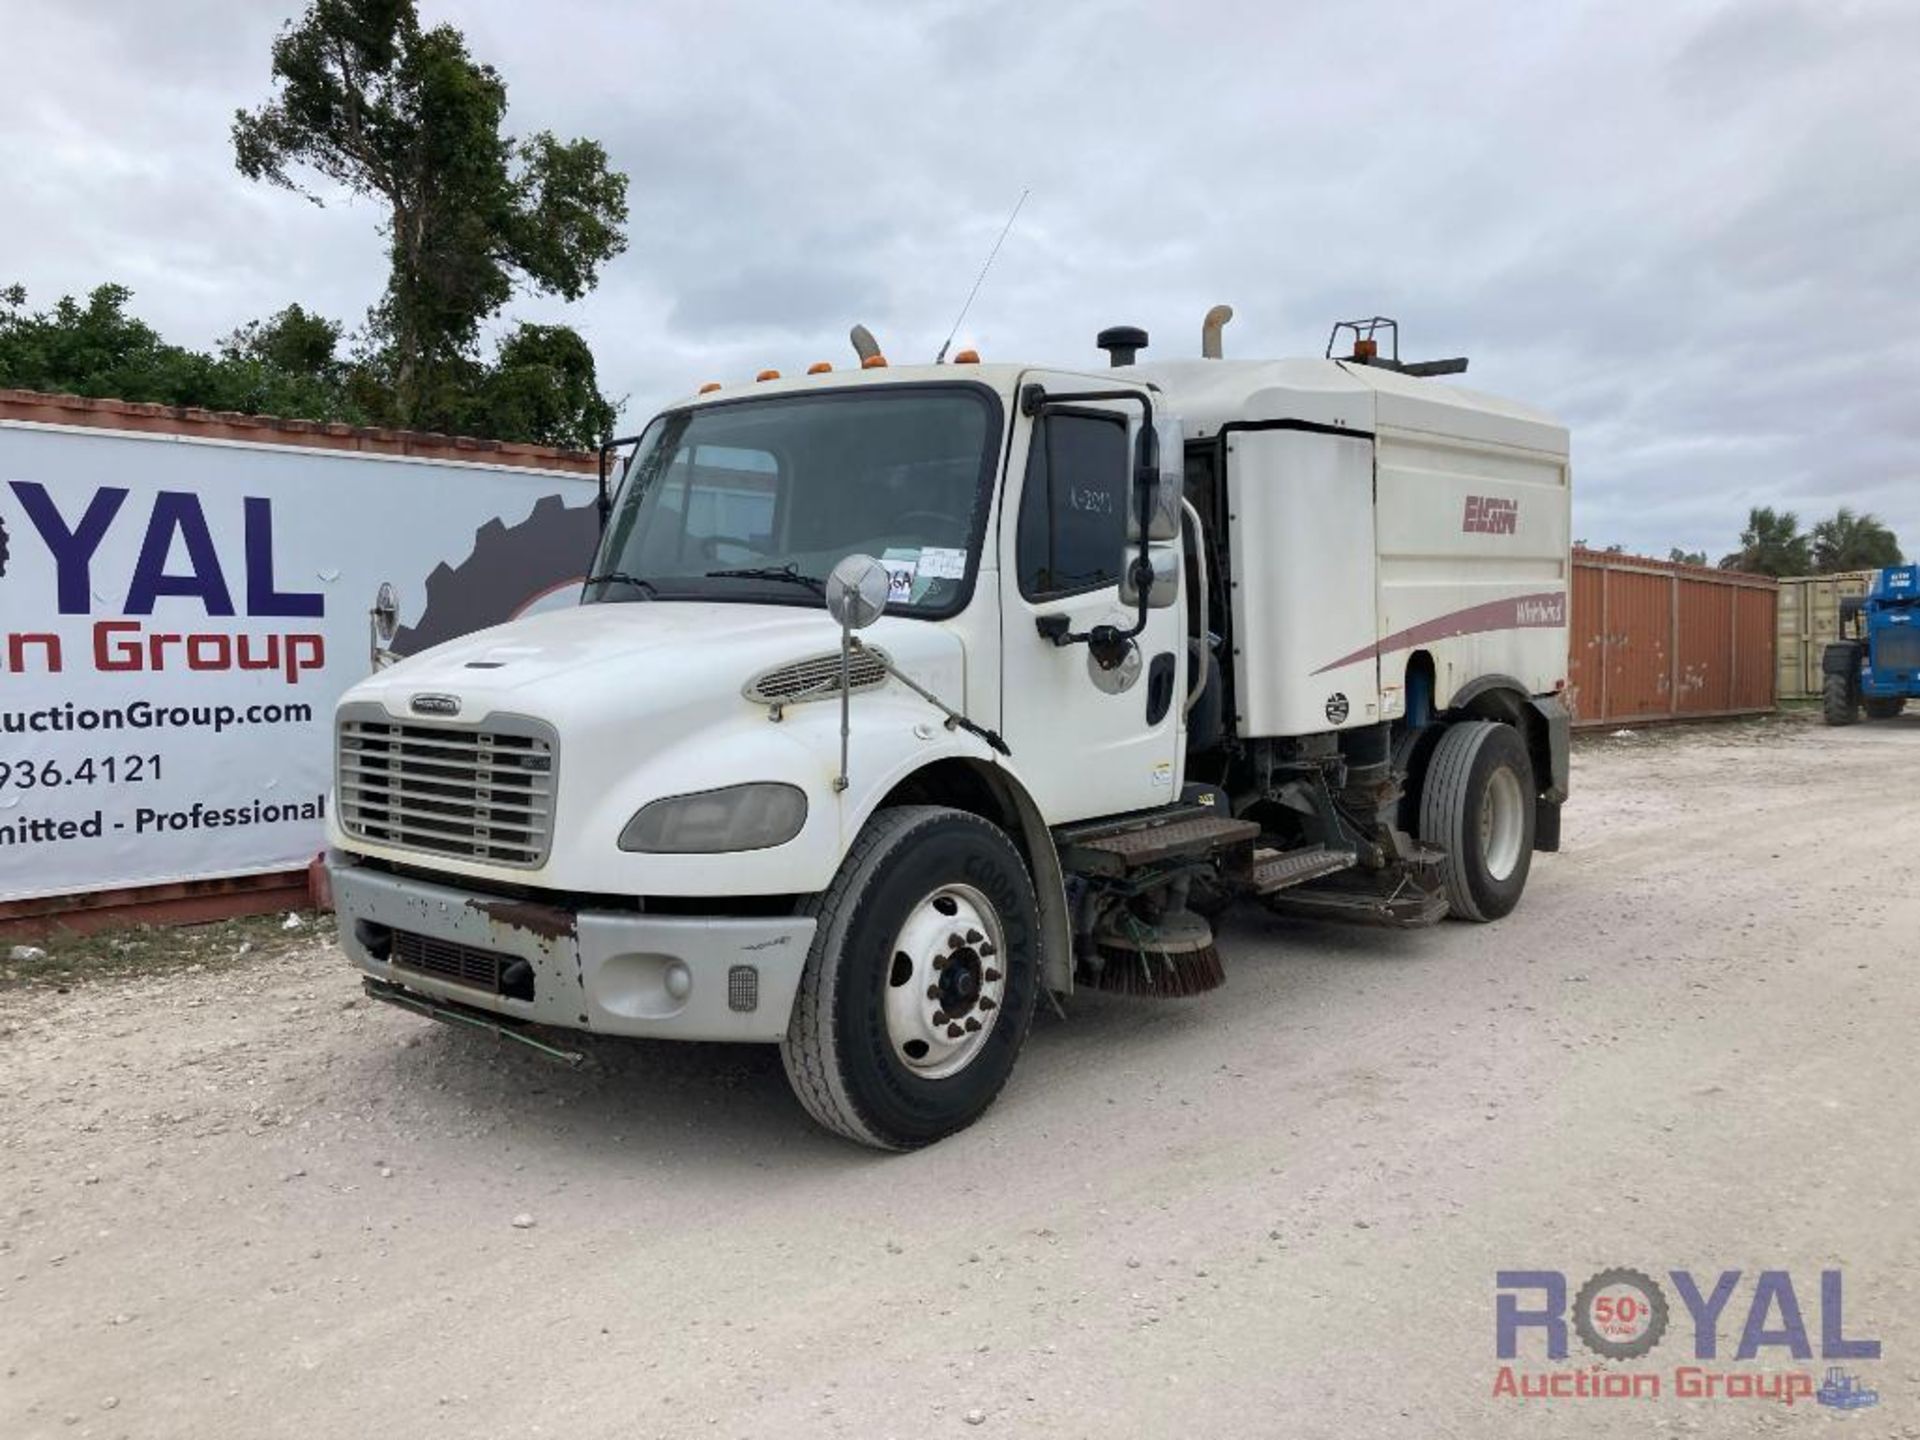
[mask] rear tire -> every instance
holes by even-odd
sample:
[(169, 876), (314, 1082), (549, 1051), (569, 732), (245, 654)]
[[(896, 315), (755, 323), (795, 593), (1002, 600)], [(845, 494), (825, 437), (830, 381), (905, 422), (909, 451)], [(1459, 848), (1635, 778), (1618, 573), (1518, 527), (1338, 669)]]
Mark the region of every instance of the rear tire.
[(1869, 719), (1882, 720), (1897, 718), (1903, 711), (1906, 702), (1904, 697), (1895, 696), (1880, 698), (1867, 697), (1864, 702), (1866, 714)]
[(1009, 1077), (1030, 1026), (1038, 990), (1039, 909), (1024, 859), (1005, 832), (978, 816), (946, 807), (912, 806), (881, 811), (868, 822), (829, 888), (802, 909), (819, 920), (781, 1052), (789, 1081), (804, 1107), (823, 1127), (874, 1149), (909, 1150), (932, 1143), (971, 1124), (993, 1102)]
[(1505, 916), (1517, 905), (1528, 878), (1534, 835), (1536, 793), (1531, 762), (1523, 739), (1514, 727), (1497, 722), (1471, 721), (1449, 724), (1432, 751), (1420, 795), (1420, 838), (1447, 851), (1441, 875), (1452, 916), (1480, 923)]
[(1828, 726), (1842, 726), (1854, 724), (1858, 717), (1858, 707), (1851, 677), (1839, 674), (1828, 674), (1824, 677), (1823, 692), (1823, 719)]

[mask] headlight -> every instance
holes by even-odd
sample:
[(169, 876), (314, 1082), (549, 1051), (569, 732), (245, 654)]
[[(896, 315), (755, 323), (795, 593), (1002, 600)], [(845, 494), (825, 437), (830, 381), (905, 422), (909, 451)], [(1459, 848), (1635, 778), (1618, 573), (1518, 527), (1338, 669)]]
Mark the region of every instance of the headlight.
[(716, 853), (755, 850), (784, 844), (799, 834), (807, 816), (807, 800), (803, 790), (785, 783), (750, 783), (658, 800), (642, 808), (625, 826), (618, 843), (623, 851), (649, 853)]

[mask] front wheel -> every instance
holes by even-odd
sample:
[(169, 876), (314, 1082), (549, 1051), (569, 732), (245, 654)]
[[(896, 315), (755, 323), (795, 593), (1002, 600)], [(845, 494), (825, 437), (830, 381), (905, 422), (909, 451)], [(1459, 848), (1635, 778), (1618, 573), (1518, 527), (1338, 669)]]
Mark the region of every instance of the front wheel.
[(1004, 831), (975, 815), (943, 807), (913, 806), (882, 811), (870, 820), (830, 887), (806, 907), (819, 921), (781, 1053), (792, 1088), (813, 1118), (832, 1131), (877, 1149), (904, 1150), (926, 1145), (969, 1125), (988, 1108), (1006, 1082), (1029, 1030), (1037, 994), (1039, 927), (1034, 889), (1021, 855)]
[(1434, 746), (1420, 792), (1420, 838), (1445, 850), (1442, 880), (1452, 916), (1481, 922), (1503, 917), (1517, 905), (1529, 874), (1535, 824), (1535, 792), (1532, 767), (1525, 743), (1516, 728), (1498, 722), (1472, 721), (1448, 725)]
[(1850, 676), (1829, 673), (1825, 676), (1823, 688), (1823, 719), (1828, 726), (1853, 725), (1858, 717), (1857, 698)]

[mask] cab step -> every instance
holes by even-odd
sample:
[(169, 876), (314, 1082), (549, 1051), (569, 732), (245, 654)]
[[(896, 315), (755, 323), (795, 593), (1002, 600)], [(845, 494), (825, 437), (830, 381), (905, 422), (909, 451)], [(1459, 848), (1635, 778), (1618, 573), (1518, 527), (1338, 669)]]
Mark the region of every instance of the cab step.
[(1055, 832), (1061, 848), (1063, 866), (1072, 873), (1118, 875), (1175, 860), (1209, 855), (1238, 846), (1250, 846), (1260, 833), (1259, 823), (1207, 812), (1210, 807), (1195, 806), (1172, 809), (1164, 817), (1132, 818), (1124, 822), (1062, 827)]
[(1250, 890), (1257, 895), (1268, 895), (1352, 867), (1357, 861), (1353, 852), (1318, 845), (1296, 850), (1284, 851), (1255, 849), (1249, 880)]

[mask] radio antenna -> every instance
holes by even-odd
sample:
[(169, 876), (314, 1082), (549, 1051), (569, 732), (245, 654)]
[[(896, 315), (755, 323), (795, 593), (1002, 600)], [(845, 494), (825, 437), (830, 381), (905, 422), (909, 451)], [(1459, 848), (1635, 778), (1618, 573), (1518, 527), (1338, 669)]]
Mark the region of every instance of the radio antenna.
[(1030, 191), (1024, 188), (993, 246), (949, 333), (936, 356), (935, 365), (943, 363), (955, 337), (983, 283)]

